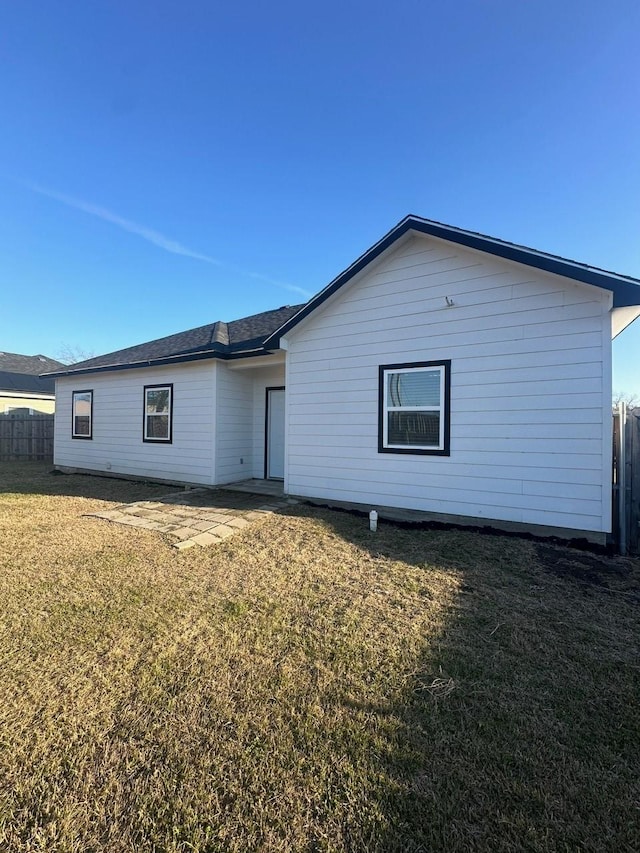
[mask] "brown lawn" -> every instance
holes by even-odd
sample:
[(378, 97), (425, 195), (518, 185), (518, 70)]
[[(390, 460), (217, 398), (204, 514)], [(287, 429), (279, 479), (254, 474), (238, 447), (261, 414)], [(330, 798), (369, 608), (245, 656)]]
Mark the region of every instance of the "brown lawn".
[(630, 851), (640, 850), (639, 564), (533, 542), (457, 531), (406, 530), (385, 523), (372, 535), (362, 517), (299, 506), (245, 530), (221, 545), (178, 552), (161, 536), (84, 516), (112, 503), (156, 497), (168, 488), (106, 479), (51, 474), (36, 464), (0, 467), (0, 850), (57, 853), (181, 851)]

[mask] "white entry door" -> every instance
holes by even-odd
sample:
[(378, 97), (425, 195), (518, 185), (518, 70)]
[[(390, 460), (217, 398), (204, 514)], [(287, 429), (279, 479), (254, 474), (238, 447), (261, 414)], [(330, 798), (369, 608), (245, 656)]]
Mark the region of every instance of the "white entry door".
[(285, 388), (269, 388), (267, 392), (267, 418), (266, 441), (266, 479), (284, 479), (285, 431)]

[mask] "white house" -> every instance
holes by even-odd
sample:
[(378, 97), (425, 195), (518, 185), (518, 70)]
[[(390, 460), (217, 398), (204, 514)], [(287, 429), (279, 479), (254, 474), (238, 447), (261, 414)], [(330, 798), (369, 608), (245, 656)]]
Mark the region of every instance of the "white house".
[(73, 365), (56, 375), (55, 466), (62, 469), (213, 486), (254, 478), (282, 479), (289, 495), (385, 510), (404, 508), (476, 524), (519, 525), (536, 532), (581, 536), (602, 542), (611, 525), (611, 339), (640, 315), (640, 281), (464, 230), (409, 215), (307, 304), (282, 308), (229, 323), (219, 322)]

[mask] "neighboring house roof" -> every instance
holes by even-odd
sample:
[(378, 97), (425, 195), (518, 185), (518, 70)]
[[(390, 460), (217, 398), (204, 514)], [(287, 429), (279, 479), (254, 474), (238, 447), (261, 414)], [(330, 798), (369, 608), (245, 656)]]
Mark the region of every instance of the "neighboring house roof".
[(23, 355), (14, 353), (0, 352), (0, 372), (5, 372), (19, 374), (38, 375), (49, 372), (65, 366), (59, 361), (52, 359), (40, 354), (32, 356)]
[(53, 378), (44, 378), (34, 375), (0, 370), (0, 396), (3, 391), (12, 393), (21, 392), (33, 394), (54, 395), (55, 391), (55, 383)]
[(276, 347), (284, 335), (392, 245), (410, 231), (426, 234), (506, 259), (611, 291), (613, 295), (613, 308), (640, 305), (640, 280), (590, 266), (523, 246), (412, 215), (405, 218), (307, 303), (268, 338), (264, 342), (265, 347)]
[(64, 369), (50, 372), (51, 377), (162, 364), (211, 358), (235, 358), (264, 352), (264, 340), (301, 309), (302, 305), (283, 307), (230, 322), (220, 321), (93, 358), (71, 365)]

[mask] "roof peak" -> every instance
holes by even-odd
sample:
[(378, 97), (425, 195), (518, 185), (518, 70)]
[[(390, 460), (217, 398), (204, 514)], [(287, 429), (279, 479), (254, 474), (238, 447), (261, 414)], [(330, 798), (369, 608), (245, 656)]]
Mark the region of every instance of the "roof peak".
[(309, 301), (265, 341), (265, 346), (277, 346), (284, 335), (344, 285), (403, 237), (411, 232), (437, 238), (557, 275), (613, 292), (614, 307), (635, 306), (640, 305), (640, 280), (602, 269), (497, 238), (409, 214), (361, 255)]
[(458, 234), (518, 250), (542, 257), (551, 259), (586, 270), (597, 272), (609, 277), (613, 277), (636, 284), (640, 283), (639, 279), (627, 275), (558, 255), (507, 240), (503, 238), (488, 235), (481, 232), (462, 228), (458, 226), (454, 226), (435, 220), (428, 219), (415, 214), (409, 214), (388, 233), (390, 234), (405, 223), (423, 225), (445, 230), (451, 235)]
[(259, 355), (267, 352), (263, 345), (265, 340), (303, 306), (282, 306), (228, 322), (220, 320), (212, 323), (119, 350), (72, 365), (64, 370), (52, 371), (50, 376), (91, 373), (98, 371), (150, 366), (156, 364), (168, 364), (182, 361), (212, 358), (233, 358), (251, 354)]
[(211, 344), (220, 344), (224, 346), (229, 346), (229, 339), (228, 326), (225, 321), (216, 321), (213, 325), (211, 336)]

